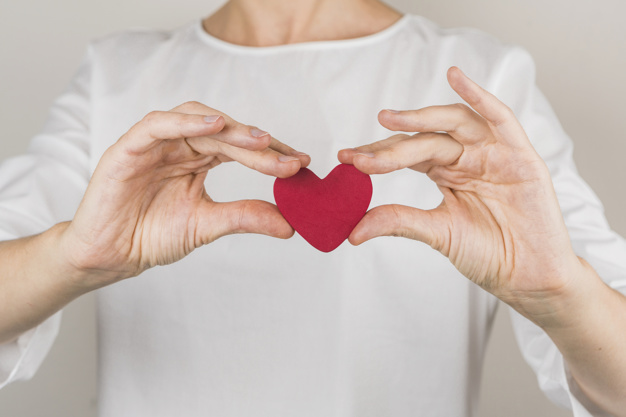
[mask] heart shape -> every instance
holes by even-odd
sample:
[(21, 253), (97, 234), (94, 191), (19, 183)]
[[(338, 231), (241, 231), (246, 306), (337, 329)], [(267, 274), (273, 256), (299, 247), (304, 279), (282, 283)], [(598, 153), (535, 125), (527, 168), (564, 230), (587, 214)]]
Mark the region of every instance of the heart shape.
[(274, 195), (276, 203), (281, 213), (293, 228), (308, 242), (317, 249), (323, 252), (329, 252), (337, 248), (349, 235), (367, 211), (371, 200), (373, 188), (370, 176), (361, 172), (351, 165), (340, 164), (331, 171), (326, 178), (321, 179), (308, 169), (303, 168), (296, 174), (288, 178), (277, 178), (274, 184)]

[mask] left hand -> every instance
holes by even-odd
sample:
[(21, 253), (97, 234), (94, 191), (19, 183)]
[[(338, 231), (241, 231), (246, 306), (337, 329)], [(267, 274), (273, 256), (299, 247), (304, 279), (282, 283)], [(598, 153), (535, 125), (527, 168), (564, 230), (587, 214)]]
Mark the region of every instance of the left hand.
[(534, 149), (512, 110), (468, 78), (455, 66), (448, 71), (448, 80), (451, 86), (475, 111), (463, 104), (436, 106), (400, 112), (382, 111), (379, 115), (380, 124), (393, 131), (420, 132), (413, 135), (397, 134), (387, 139), (354, 149), (344, 149), (338, 154), (340, 162), (351, 164), (366, 174), (382, 174), (406, 168), (425, 173), (437, 184), (443, 195), (443, 202), (434, 210), (425, 210), (399, 205), (384, 205), (370, 210), (352, 232), (348, 241), (356, 245), (378, 236), (400, 236), (425, 242), (449, 258), (456, 268), (472, 281), (515, 307), (532, 298), (536, 299), (556, 294), (569, 287), (582, 264), (573, 251), (547, 167)]

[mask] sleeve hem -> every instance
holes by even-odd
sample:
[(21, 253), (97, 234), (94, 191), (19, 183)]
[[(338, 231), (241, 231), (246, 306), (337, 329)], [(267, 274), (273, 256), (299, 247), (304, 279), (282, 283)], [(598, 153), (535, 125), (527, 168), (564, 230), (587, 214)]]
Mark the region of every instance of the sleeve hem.
[[(31, 379), (47, 355), (58, 333), (61, 319), (61, 310), (38, 326), (26, 332), (10, 343), (4, 345), (0, 345), (0, 360), (2, 356), (17, 356), (17, 360), (6, 360), (7, 364), (3, 364), (7, 369), (6, 373), (0, 369), (0, 389), (12, 382)], [(15, 362), (11, 367), (10, 362)]]

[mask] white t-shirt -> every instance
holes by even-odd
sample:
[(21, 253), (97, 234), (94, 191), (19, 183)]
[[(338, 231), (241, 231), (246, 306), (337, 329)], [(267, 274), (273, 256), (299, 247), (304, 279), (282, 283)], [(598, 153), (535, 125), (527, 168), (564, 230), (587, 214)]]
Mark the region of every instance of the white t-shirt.
[[(257, 235), (236, 235), (220, 239), (171, 266), (155, 268), (141, 275), (98, 291), (100, 375), (99, 406), (102, 417), (147, 416), (300, 416), (395, 416), (471, 416), (476, 409), (483, 354), (497, 300), (458, 273), (447, 259), (424, 244), (400, 238), (378, 238), (357, 248), (345, 243), (329, 255), (316, 251), (299, 236), (285, 241)], [(256, 48), (232, 45), (206, 34), (199, 21), (172, 32), (127, 32), (94, 42), (72, 84), (54, 105), (43, 133), (34, 138), (29, 154), (3, 162), (0, 168), (0, 239), (10, 239), (39, 232), (58, 222), (72, 218), (90, 176), (105, 149), (151, 110), (166, 110), (193, 99), (222, 111), (243, 123), (255, 125), (312, 157), (311, 169), (323, 178), (337, 163), (336, 151), (385, 138), (391, 134), (378, 124), (376, 115), (382, 108), (412, 109), (461, 101), (446, 82), (446, 70), (454, 64), (513, 108), (540, 154), (548, 163), (576, 252), (590, 262), (611, 287), (626, 290), (626, 243), (608, 228), (598, 199), (577, 175), (572, 160), (572, 145), (545, 99), (534, 85), (534, 64), (523, 49), (503, 44), (480, 31), (468, 29), (443, 30), (422, 17), (406, 16), (383, 32), (357, 39)], [(541, 387), (554, 401), (573, 408), (576, 417), (593, 414), (568, 376), (562, 357), (545, 333), (515, 312), (511, 313), (523, 355), (538, 374)], [(56, 335), (60, 319), (59, 313), (12, 344), (0, 345), (0, 384), (28, 377), (35, 372)], [(374, 193), (371, 207), (397, 202), (426, 209), (438, 206), (442, 196), (427, 176), (409, 170), (373, 177)], [(205, 185), (216, 201), (256, 198), (272, 201), (273, 179), (232, 162), (210, 171)]]

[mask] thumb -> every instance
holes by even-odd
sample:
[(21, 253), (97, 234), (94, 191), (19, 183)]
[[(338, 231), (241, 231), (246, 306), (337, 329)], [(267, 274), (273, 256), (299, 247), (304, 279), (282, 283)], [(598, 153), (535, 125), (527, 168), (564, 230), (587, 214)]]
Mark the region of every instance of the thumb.
[(380, 206), (369, 211), (357, 225), (349, 237), (349, 242), (355, 246), (373, 238), (383, 236), (394, 236), (403, 237), (423, 242), (436, 249), (440, 244), (440, 236), (446, 236), (443, 232), (447, 226), (439, 214), (438, 209), (430, 210), (422, 210), (402, 205), (393, 204)]
[(198, 229), (200, 239), (204, 245), (226, 235), (240, 233), (251, 233), (262, 234), (278, 238), (286, 239), (294, 235), (294, 230), (284, 218), (276, 206), (265, 201), (257, 200), (242, 200), (233, 202), (219, 203), (208, 201), (204, 207), (199, 220)]

